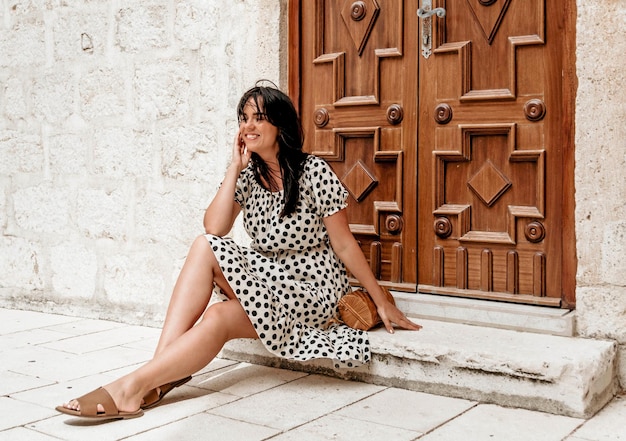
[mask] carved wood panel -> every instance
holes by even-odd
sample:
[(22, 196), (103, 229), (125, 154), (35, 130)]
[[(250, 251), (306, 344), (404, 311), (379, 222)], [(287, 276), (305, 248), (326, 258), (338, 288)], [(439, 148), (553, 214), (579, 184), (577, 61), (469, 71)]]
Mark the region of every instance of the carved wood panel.
[(435, 1), (447, 11), (445, 19), (433, 21), (433, 55), (420, 63), (420, 95), (419, 187), (420, 191), (419, 222), (419, 290), (426, 292), (558, 306), (563, 296), (561, 279), (563, 264), (563, 194), (569, 192), (562, 184), (572, 164), (563, 164), (561, 123), (563, 116), (561, 81), (562, 65), (562, 39), (557, 38), (559, 21), (564, 14), (553, 4), (548, 14), (544, 0), (498, 0), (487, 2), (477, 0)]
[(415, 13), (422, 1), (290, 0), (290, 93), (297, 102), (303, 120), (307, 150), (326, 158), (350, 192), (348, 215), (351, 226), (376, 275), (383, 283), (398, 289), (526, 303), (573, 307), (576, 265), (573, 217), (573, 126), (575, 1), (549, 2), (542, 0), (433, 0), (433, 7), (444, 7), (447, 13), (444, 19), (432, 17), (432, 54), (428, 59), (421, 57), (421, 24)]
[[(374, 0), (356, 1), (317, 0), (299, 3), (300, 70), (299, 75), (299, 108), (305, 131), (305, 148), (328, 161), (349, 191), (348, 215), (351, 228), (366, 255), (375, 274), (383, 284), (402, 290), (415, 291), (417, 279), (416, 210), (416, 157), (417, 60), (415, 19), (416, 1), (383, 2)], [(413, 27), (409, 29), (405, 24), (411, 20)]]

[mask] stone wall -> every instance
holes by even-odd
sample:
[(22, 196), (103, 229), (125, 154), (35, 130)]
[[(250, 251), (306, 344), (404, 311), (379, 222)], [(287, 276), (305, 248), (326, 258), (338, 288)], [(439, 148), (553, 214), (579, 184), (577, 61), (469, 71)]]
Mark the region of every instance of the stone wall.
[[(223, 177), (236, 127), (234, 108), (241, 93), (259, 78), (268, 78), (286, 88), (287, 0), (232, 0), (224, 3), (195, 0), (3, 0), (0, 12), (0, 267), (0, 306), (49, 311), (158, 325), (190, 242), (202, 231), (202, 213)], [(623, 0), (577, 1), (576, 73), (579, 81), (576, 99), (576, 166), (577, 312), (579, 333), (586, 337), (617, 340), (620, 344), (621, 382), (626, 385), (626, 110), (626, 37), (626, 11)], [(240, 226), (233, 234), (242, 237)]]
[(50, 311), (146, 324), (160, 324), (174, 283), (192, 239), (203, 232), (202, 215), (223, 177), (237, 128), (235, 108), (241, 94), (262, 77), (286, 88), (287, 0), (232, 0), (224, 3), (199, 0), (6, 0), (0, 3), (0, 234), (0, 306)]
[(577, 2), (577, 40), (576, 63), (578, 82), (576, 102), (576, 167), (575, 176), (576, 198), (576, 232), (578, 261), (577, 284), (577, 311), (578, 331), (582, 336), (616, 340), (619, 344), (619, 364), (621, 385), (626, 386), (626, 130), (626, 12), (626, 3), (622, 0), (609, 0), (600, 2)]

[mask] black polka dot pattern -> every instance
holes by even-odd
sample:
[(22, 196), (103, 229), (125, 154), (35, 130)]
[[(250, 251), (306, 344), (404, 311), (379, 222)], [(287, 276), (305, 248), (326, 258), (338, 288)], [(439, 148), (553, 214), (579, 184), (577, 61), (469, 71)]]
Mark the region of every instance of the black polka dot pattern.
[(206, 235), (223, 272), (250, 319), (264, 345), (271, 353), (285, 358), (304, 361), (316, 358), (331, 358), (337, 367), (354, 367), (370, 361), (368, 333), (334, 323), (329, 325), (336, 313), (338, 299), (350, 289), (345, 267), (332, 250), (322, 219), (346, 207), (347, 192), (326, 161), (310, 155), (304, 165), (304, 171), (299, 181), (300, 196), (296, 211), (289, 216), (280, 219), (279, 214), (282, 209), (282, 192), (270, 192), (257, 183), (250, 168), (241, 172), (234, 198), (243, 208), (244, 226), (252, 241), (249, 248), (237, 245), (232, 239)]

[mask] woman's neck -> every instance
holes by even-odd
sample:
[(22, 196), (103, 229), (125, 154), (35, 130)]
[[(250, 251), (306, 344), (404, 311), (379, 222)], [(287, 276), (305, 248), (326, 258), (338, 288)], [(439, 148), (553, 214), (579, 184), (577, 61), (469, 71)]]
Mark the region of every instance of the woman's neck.
[(277, 159), (273, 157), (273, 161), (269, 161), (263, 160), (266, 171), (268, 176), (265, 176), (261, 173), (259, 173), (259, 177), (263, 186), (267, 189), (271, 191), (279, 191), (283, 189), (283, 180), (282, 171), (279, 163)]

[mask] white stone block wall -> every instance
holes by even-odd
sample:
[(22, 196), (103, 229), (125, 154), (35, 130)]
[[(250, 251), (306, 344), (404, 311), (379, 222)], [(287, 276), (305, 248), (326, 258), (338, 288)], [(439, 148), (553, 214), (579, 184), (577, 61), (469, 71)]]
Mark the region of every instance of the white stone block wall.
[[(268, 78), (286, 88), (287, 0), (231, 0), (227, 2), (196, 0), (4, 0), (0, 1), (0, 277), (0, 305), (158, 325), (190, 242), (202, 231), (202, 212), (215, 192), (225, 170), (236, 125), (234, 108), (241, 93), (259, 78)], [(623, 0), (577, 1), (576, 171), (577, 310), (578, 332), (585, 337), (617, 340), (620, 344), (621, 385), (626, 384), (626, 183), (626, 73), (626, 8)], [(240, 226), (233, 235), (244, 241)]]
[[(160, 325), (175, 280), (193, 239), (203, 232), (202, 215), (224, 176), (237, 126), (235, 108), (241, 94), (259, 79), (268, 79), (286, 89), (287, 0), (233, 0), (226, 2), (195, 0), (4, 0), (0, 2), (0, 238), (0, 306), (42, 310), (146, 324)], [(232, 234), (243, 237), (240, 225)]]
[(576, 162), (575, 177), (576, 199), (576, 232), (578, 265), (577, 280), (577, 330), (584, 337), (612, 339), (619, 343), (618, 365), (622, 387), (626, 386), (626, 55), (626, 3), (622, 0), (608, 0), (600, 2), (577, 2), (577, 37), (576, 66), (578, 81), (576, 104)]

